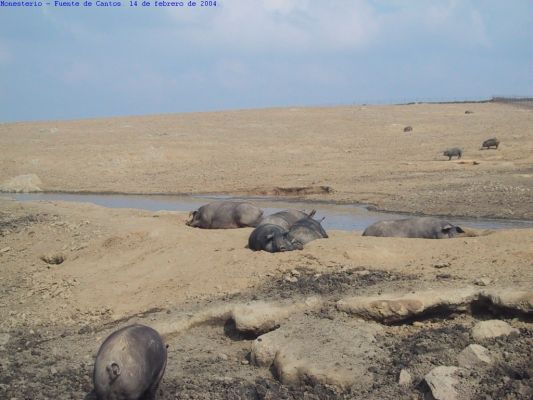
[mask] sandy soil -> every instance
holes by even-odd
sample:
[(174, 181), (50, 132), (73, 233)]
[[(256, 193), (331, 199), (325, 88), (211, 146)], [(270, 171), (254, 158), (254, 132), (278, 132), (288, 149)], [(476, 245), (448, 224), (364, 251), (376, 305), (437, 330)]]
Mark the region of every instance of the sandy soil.
[[(533, 395), (533, 300), (525, 304), (526, 312), (483, 305), (451, 312), (441, 308), (419, 317), (392, 324), (364, 320), (339, 310), (336, 302), (354, 296), (396, 295), (431, 290), (464, 289), (524, 291), (533, 299), (533, 230), (471, 231), (472, 236), (446, 240), (433, 240), (361, 237), (361, 232), (328, 231), (330, 238), (309, 243), (302, 251), (272, 254), (245, 249), (251, 229), (204, 230), (187, 227), (185, 213), (103, 208), (88, 204), (53, 202), (19, 202), (0, 197), (0, 399), (93, 399), (91, 376), (96, 350), (109, 333), (134, 321), (156, 327), (169, 345), (169, 361), (158, 397), (164, 399), (428, 399), (424, 376), (437, 365), (458, 365), (459, 354), (468, 344), (480, 343), (490, 351), (493, 363), (462, 371), (461, 399), (530, 399)], [(0, 125), (0, 179), (5, 187), (76, 191), (273, 193), (278, 188), (309, 187), (306, 197), (323, 200), (371, 202), (385, 209), (444, 214), (532, 218), (532, 111), (494, 104), (471, 104), (267, 110), (67, 122)], [(271, 368), (254, 365), (252, 354), (255, 339), (264, 332), (239, 331), (235, 309), (248, 303), (252, 310), (276, 310), (276, 339), (285, 357)], [(472, 329), (479, 321), (496, 318), (508, 322), (518, 333), (493, 339), (473, 340)], [(465, 147), (464, 163), (444, 161), (438, 151), (453, 144)], [(308, 367), (297, 384), (287, 383), (284, 368)], [(482, 140), (495, 135), (503, 141), (500, 150), (477, 150)], [(405, 386), (398, 383), (400, 371), (409, 370), (413, 380)], [(403, 133), (404, 125), (413, 125), (413, 133)]]
[[(25, 183), (21, 186), (46, 190), (145, 193), (276, 193), (275, 188), (308, 188), (308, 197), (339, 201), (373, 203), (381, 209), (424, 213), (533, 219), (533, 110), (497, 103), (459, 104), (313, 108), (297, 108), (185, 114), (72, 121), (0, 124), (0, 188), (21, 188), (13, 178), (31, 174), (37, 175), (36, 184)], [(464, 149), (463, 160), (448, 162), (441, 151), (454, 145)], [(479, 150), (481, 143), (489, 137), (499, 137), (501, 144), (498, 150)], [(403, 128), (413, 126), (412, 132), (404, 133)], [(332, 192), (322, 190), (322, 186), (331, 188)]]

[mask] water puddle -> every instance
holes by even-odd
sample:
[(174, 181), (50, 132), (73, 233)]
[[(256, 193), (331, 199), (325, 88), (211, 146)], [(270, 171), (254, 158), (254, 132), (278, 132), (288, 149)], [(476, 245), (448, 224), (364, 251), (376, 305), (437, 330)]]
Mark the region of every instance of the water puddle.
[[(196, 196), (178, 195), (138, 195), (92, 194), (46, 193), (33, 193), (29, 194), (2, 194), (3, 197), (13, 198), (19, 201), (54, 201), (87, 202), (110, 208), (128, 208), (158, 211), (162, 210), (188, 212), (196, 209), (200, 206), (216, 199), (241, 199), (250, 201), (263, 209), (266, 215), (289, 208), (310, 210), (317, 209), (316, 218), (326, 217), (323, 223), (325, 229), (350, 231), (355, 230), (361, 231), (371, 224), (380, 220), (405, 218), (409, 215), (370, 211), (360, 204), (339, 204), (323, 202), (304, 201), (296, 201), (267, 197), (236, 197), (217, 195)], [(456, 218), (445, 218), (449, 221), (461, 226), (480, 229), (502, 229), (533, 228), (533, 221), (519, 220)]]

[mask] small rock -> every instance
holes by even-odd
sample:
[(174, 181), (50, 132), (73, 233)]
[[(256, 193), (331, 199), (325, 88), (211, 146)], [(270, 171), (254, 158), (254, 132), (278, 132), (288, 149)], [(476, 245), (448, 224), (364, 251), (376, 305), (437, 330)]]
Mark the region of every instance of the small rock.
[(433, 267), (437, 269), (447, 268), (451, 266), (451, 263), (447, 262), (446, 263), (434, 264)]
[(473, 368), (473, 367), (491, 364), (492, 362), (489, 351), (484, 347), (477, 344), (471, 344), (464, 349), (458, 356), (458, 364), (462, 367), (469, 368)]
[(2, 248), (0, 251), (0, 253), (5, 253), (10, 251), (11, 249), (11, 247), (4, 247), (6, 248)]
[(55, 367), (51, 367), (50, 371), (52, 375), (55, 375), (57, 373), (57, 369)]
[(291, 269), (291, 274), (294, 276), (299, 276), (300, 274), (300, 272), (298, 270), (294, 269), (292, 271)]
[(65, 260), (65, 256), (59, 253), (43, 255), (39, 258), (48, 264), (52, 264), (57, 265), (63, 263)]
[(219, 355), (218, 353), (218, 359), (223, 361), (227, 361), (229, 359), (228, 355), (224, 353), (220, 353)]
[(412, 377), (408, 370), (404, 369), (400, 370), (399, 379), (398, 383), (402, 386), (410, 386), (412, 383)]
[(428, 386), (434, 399), (437, 400), (455, 400), (459, 399), (458, 394), (457, 387), (459, 383), (458, 377), (458, 373), (461, 372), (461, 368), (450, 366), (440, 366), (431, 370), (429, 373), (425, 375), (424, 379)]
[(481, 340), (489, 338), (493, 338), (501, 336), (507, 336), (513, 334), (519, 334), (520, 332), (517, 328), (512, 328), (509, 324), (504, 321), (498, 320), (488, 320), (477, 323), (472, 330), (472, 335), (475, 340)]
[(490, 278), (486, 277), (483, 277), (476, 279), (474, 282), (475, 285), (481, 286), (485, 286), (489, 285), (492, 281)]
[(298, 282), (298, 278), (294, 276), (287, 275), (284, 279), (286, 279), (284, 280), (291, 283), (295, 283)]
[(242, 365), (248, 365), (249, 363), (249, 361), (245, 359), (244, 358), (241, 362)]
[(0, 347), (1, 347), (5, 345), (9, 342), (10, 336), (8, 333), (0, 333)]

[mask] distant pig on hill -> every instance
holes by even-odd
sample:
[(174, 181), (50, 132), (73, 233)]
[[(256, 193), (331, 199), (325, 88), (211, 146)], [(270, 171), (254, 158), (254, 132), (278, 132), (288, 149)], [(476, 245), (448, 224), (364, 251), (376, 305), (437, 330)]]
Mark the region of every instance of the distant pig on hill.
[(497, 150), (500, 143), (500, 141), (496, 138), (486, 139), (482, 144), (481, 149), (487, 148), (488, 149), (492, 148), (490, 147), (495, 147)]
[(449, 157), (449, 159), (450, 161), (452, 157), (455, 156), (459, 159), (462, 157), (462, 149), (456, 147), (454, 148), (448, 149), (443, 152), (443, 155)]
[(367, 227), (363, 233), (363, 236), (394, 237), (414, 238), (437, 239), (451, 238), (463, 233), (463, 229), (446, 221), (431, 217), (414, 217), (405, 219), (379, 221)]
[(264, 212), (259, 208), (248, 202), (236, 201), (217, 201), (204, 205), (197, 210), (190, 213), (190, 219), (185, 223), (189, 226), (207, 229), (226, 229), (246, 227), (254, 227), (258, 225)]
[(100, 400), (155, 400), (156, 392), (165, 370), (167, 359), (167, 349), (158, 332), (151, 328), (143, 325), (132, 325), (123, 328), (111, 334), (100, 347), (96, 357), (93, 377), (96, 396)]

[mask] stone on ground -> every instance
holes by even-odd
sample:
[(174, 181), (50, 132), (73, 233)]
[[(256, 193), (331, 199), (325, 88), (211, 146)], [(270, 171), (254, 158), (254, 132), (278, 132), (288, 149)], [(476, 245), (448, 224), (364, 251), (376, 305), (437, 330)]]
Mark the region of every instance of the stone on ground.
[(507, 336), (513, 334), (519, 334), (520, 332), (517, 328), (512, 328), (509, 324), (504, 321), (498, 320), (488, 320), (477, 323), (472, 330), (472, 335), (475, 340), (480, 340), (498, 337), (503, 336)]

